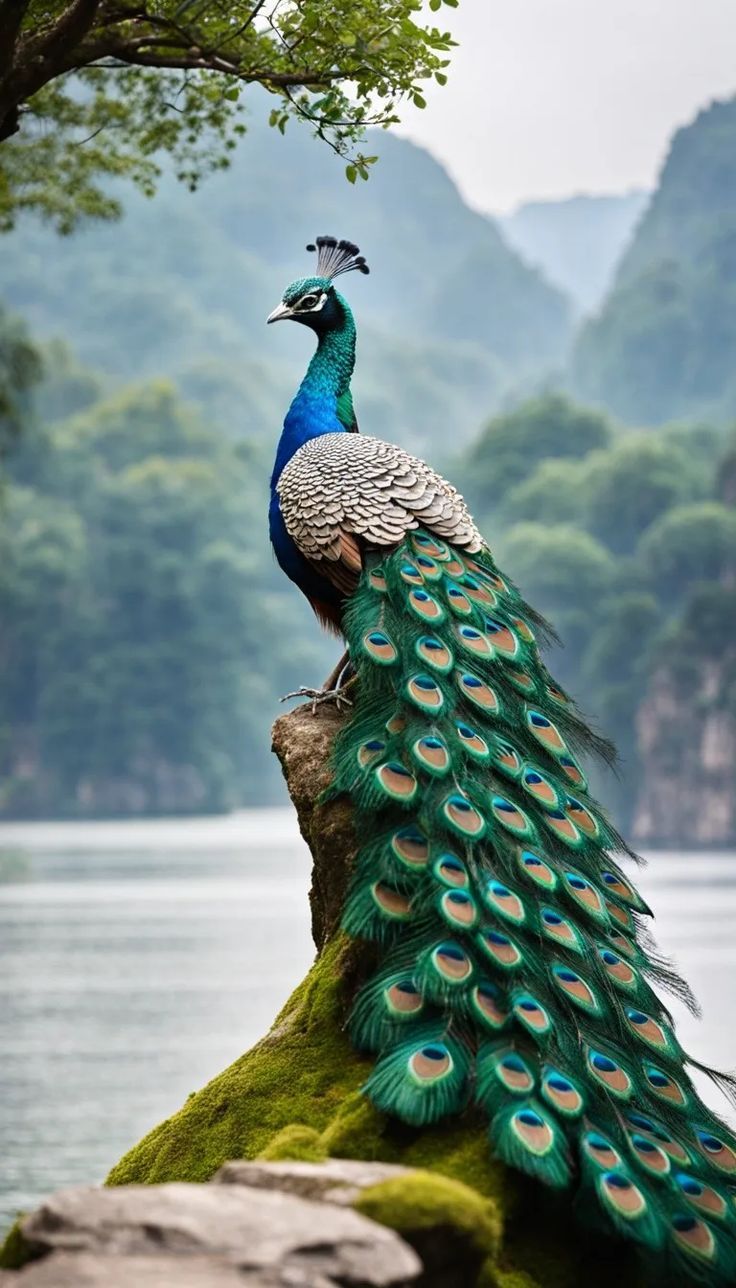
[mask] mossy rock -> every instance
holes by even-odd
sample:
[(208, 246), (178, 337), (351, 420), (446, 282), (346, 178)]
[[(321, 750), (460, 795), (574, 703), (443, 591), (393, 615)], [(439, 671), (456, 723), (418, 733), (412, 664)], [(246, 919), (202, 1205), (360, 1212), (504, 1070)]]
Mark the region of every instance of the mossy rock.
[(398, 1163), (418, 1171), (404, 1194), (393, 1192), (394, 1182), (383, 1182), (360, 1196), (358, 1210), (397, 1229), (421, 1250), (420, 1231), (435, 1223), (448, 1230), (447, 1240), (467, 1241), (469, 1226), (478, 1234), (477, 1288), (574, 1288), (594, 1277), (600, 1287), (619, 1285), (622, 1272), (635, 1282), (629, 1251), (608, 1244), (606, 1265), (601, 1265), (601, 1241), (587, 1241), (573, 1220), (568, 1197), (557, 1199), (492, 1159), (485, 1124), (472, 1111), (448, 1123), (425, 1129), (408, 1128), (382, 1115), (359, 1093), (371, 1064), (355, 1054), (344, 1032), (347, 984), (354, 970), (352, 946), (339, 934), (332, 938), (278, 1017), (269, 1035), (184, 1104), (179, 1112), (149, 1133), (111, 1172), (107, 1184), (207, 1181), (229, 1158), (318, 1161), (329, 1156)]
[(225, 1161), (236, 1159), (292, 1159), (315, 1162), (331, 1157), (397, 1163), (416, 1171), (410, 1179), (383, 1182), (362, 1194), (355, 1204), (360, 1211), (398, 1230), (420, 1248), (435, 1227), (442, 1229), (450, 1262), (447, 1283), (451, 1285), (452, 1247), (473, 1248), (474, 1267), (466, 1288), (574, 1288), (595, 1280), (598, 1288), (619, 1288), (622, 1276), (637, 1282), (634, 1259), (626, 1247), (586, 1237), (574, 1221), (569, 1196), (556, 1196), (493, 1160), (487, 1138), (487, 1124), (473, 1111), (432, 1128), (414, 1129), (382, 1116), (360, 1093), (372, 1063), (355, 1053), (345, 1031), (346, 1018), (355, 985), (372, 965), (366, 947), (350, 943), (337, 929), (355, 845), (350, 812), (344, 801), (324, 802), (330, 744), (341, 719), (333, 710), (322, 709), (314, 719), (305, 707), (276, 722), (274, 739), (304, 836), (315, 858), (311, 899), (313, 931), (319, 954), (311, 972), (293, 994), (265, 1038), (186, 1102), (180, 1111), (153, 1130), (112, 1169), (107, 1184), (208, 1181)]

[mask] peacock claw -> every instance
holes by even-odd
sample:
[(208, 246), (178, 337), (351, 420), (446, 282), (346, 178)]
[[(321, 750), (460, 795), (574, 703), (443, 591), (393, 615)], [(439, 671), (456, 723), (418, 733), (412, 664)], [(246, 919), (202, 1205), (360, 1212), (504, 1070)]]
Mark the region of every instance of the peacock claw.
[(352, 706), (352, 700), (345, 695), (343, 686), (326, 689), (317, 689), (303, 686), (298, 689), (283, 696), (279, 701), (284, 702), (293, 698), (312, 698), (312, 714), (315, 715), (318, 705), (330, 701), (334, 701), (339, 711), (343, 705), (347, 707)]

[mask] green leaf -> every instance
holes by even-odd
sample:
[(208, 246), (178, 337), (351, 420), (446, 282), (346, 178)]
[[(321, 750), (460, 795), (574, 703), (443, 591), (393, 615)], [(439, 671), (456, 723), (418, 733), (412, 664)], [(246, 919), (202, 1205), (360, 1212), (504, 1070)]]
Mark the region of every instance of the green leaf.
[(358, 172), (356, 164), (350, 163), (345, 167), (345, 173), (348, 183), (355, 184)]

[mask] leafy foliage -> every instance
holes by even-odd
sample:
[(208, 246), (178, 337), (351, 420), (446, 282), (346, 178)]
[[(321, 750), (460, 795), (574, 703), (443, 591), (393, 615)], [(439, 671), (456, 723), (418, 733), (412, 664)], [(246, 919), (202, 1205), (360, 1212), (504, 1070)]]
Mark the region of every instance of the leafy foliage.
[(241, 98), (247, 85), (261, 84), (271, 96), (270, 124), (282, 132), (292, 117), (301, 118), (346, 161), (347, 179), (366, 178), (376, 157), (365, 155), (358, 146), (366, 125), (395, 123), (402, 101), (424, 107), (423, 86), (429, 79), (444, 84), (452, 38), (421, 14), (421, 0), (312, 0), (297, 5), (290, 0), (184, 3), (174, 0), (121, 5), (117, 0), (43, 0), (0, 0), (0, 142), (5, 138), (0, 176), (0, 227), (11, 228), (19, 212), (35, 209), (66, 233), (83, 217), (111, 218), (120, 213), (120, 200), (101, 181), (112, 176), (131, 180), (150, 195), (160, 172), (158, 154), (171, 153), (178, 176), (192, 188), (210, 170), (226, 167), (239, 135), (245, 132)]

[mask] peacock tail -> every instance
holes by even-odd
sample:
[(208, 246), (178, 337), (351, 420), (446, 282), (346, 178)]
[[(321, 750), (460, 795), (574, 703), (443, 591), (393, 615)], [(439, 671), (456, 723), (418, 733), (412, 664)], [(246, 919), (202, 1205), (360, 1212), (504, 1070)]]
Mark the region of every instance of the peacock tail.
[(342, 621), (358, 683), (352, 714), (336, 744), (334, 791), (350, 795), (361, 844), (343, 917), (347, 933), (380, 945), (380, 967), (358, 993), (349, 1023), (354, 1044), (378, 1057), (364, 1090), (377, 1108), (417, 1128), (475, 1106), (487, 1117), (490, 1147), (500, 1159), (556, 1189), (576, 1186), (579, 1212), (590, 1225), (630, 1240), (652, 1255), (666, 1283), (728, 1284), (736, 1280), (736, 1141), (694, 1090), (669, 1014), (654, 986), (691, 1000), (688, 989), (657, 954), (643, 926), (651, 912), (611, 855), (630, 853), (588, 791), (583, 759), (588, 751), (606, 752), (541, 662), (535, 637), (544, 628), (484, 548), (471, 556), (420, 527), (387, 552), (372, 552)]

